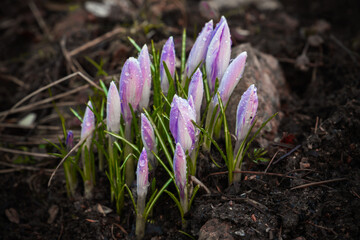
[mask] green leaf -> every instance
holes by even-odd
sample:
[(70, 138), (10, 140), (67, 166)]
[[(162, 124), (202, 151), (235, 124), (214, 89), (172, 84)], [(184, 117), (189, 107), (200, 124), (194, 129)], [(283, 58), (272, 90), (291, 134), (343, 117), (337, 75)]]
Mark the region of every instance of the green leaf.
[(217, 97), (219, 102), (219, 105), (221, 110), (221, 114), (223, 118), (224, 123), (225, 141), (226, 152), (228, 161), (227, 160), (229, 171), (231, 168), (232, 170), (231, 165), (233, 162), (233, 152), (231, 140), (231, 135), (229, 131), (227, 122), (226, 117), (226, 115), (222, 100), (219, 93), (217, 93)]
[(146, 116), (150, 122), (153, 127), (155, 134), (166, 157), (171, 167), (172, 167), (172, 158), (169, 152), (161, 135), (159, 132), (159, 131), (154, 123), (153, 119), (148, 112), (144, 109), (144, 112)]
[(107, 87), (106, 87), (104, 83), (100, 78), (99, 83), (104, 92), (106, 97), (107, 97), (108, 93)]
[(126, 139), (119, 135), (111, 132), (106, 131), (104, 132), (116, 138), (117, 138), (121, 140), (133, 148), (138, 154), (139, 156), (140, 154), (140, 152), (136, 145), (133, 144)]
[(128, 36), (128, 39), (132, 45), (136, 48), (138, 52), (141, 52), (141, 48), (135, 41), (135, 40)]
[(133, 204), (135, 212), (135, 216), (137, 213), (137, 207), (135, 203), (135, 200), (134, 199), (131, 191), (127, 185), (128, 184), (124, 184), (124, 188), (126, 189), (129, 194), (131, 200)]
[(194, 187), (193, 193), (190, 200), (189, 205), (189, 210), (191, 206), (195, 197), (195, 196), (197, 193), (200, 187), (200, 185), (196, 185), (195, 189)]
[(186, 52), (186, 29), (183, 30), (182, 38), (182, 42), (181, 57), (181, 62), (180, 75), (180, 79), (183, 79), (184, 70), (185, 68)]
[(175, 203), (177, 206), (179, 210), (181, 217), (182, 220), (184, 217), (184, 212), (182, 207), (178, 199), (170, 192), (166, 190), (165, 191)]
[(72, 108), (70, 106), (70, 110), (74, 115), (74, 116), (78, 118), (82, 124), (83, 120), (82, 117)]
[[(167, 129), (161, 117), (160, 116), (159, 114), (158, 117), (159, 122), (163, 129), (167, 139), (170, 147), (172, 151), (173, 154), (175, 150), (175, 149), (172, 139), (169, 133), (170, 132), (168, 128)], [(167, 117), (163, 114), (162, 116), (165, 118)]]
[(203, 64), (203, 82), (205, 95), (206, 103), (209, 104), (210, 104), (211, 99), (209, 85), (208, 85), (206, 73), (205, 67)]
[(181, 230), (179, 230), (177, 231), (188, 237), (194, 240), (195, 240), (195, 238), (189, 234)]
[(159, 55), (156, 51), (154, 46), (154, 42), (152, 40), (151, 45), (152, 43), (151, 47), (153, 56), (154, 65), (153, 76), (153, 88), (154, 94), (153, 92), (154, 103), (154, 107), (157, 108), (161, 105), (161, 93), (160, 95), (161, 89), (161, 85), (159, 69), (160, 64)]
[(168, 168), (164, 163), (155, 152), (152, 151), (152, 152), (155, 157), (160, 163), (172, 179), (175, 179), (174, 176), (173, 172), (168, 169)]
[(168, 191), (166, 190), (165, 190), (169, 184), (174, 180), (170, 179), (163, 185), (163, 186), (154, 198), (149, 206), (148, 205), (145, 211), (144, 218), (146, 220), (147, 220), (148, 216), (150, 213), (155, 204), (161, 195), (164, 191)]
[(212, 143), (217, 149), (224, 160), (226, 163), (227, 159), (225, 155), (219, 146), (216, 142), (209, 134), (206, 130), (201, 127), (194, 121), (191, 122), (205, 135), (210, 139)]

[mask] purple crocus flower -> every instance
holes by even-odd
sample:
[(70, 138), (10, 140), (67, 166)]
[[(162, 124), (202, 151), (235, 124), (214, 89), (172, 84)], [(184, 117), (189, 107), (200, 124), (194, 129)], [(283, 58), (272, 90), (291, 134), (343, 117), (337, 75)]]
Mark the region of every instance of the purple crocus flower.
[(148, 162), (147, 153), (145, 148), (144, 147), (139, 158), (137, 168), (137, 193), (139, 198), (142, 197), (144, 197), (147, 193), (147, 189), (149, 185), (148, 174)]
[(125, 62), (123, 67), (120, 79), (119, 90), (120, 97), (121, 103), (121, 109), (126, 123), (130, 123), (132, 118), (131, 111), (129, 105), (130, 103), (134, 111), (137, 109), (142, 95), (143, 85), (143, 81), (142, 74), (139, 62), (135, 58), (131, 57)]
[(68, 131), (66, 140), (66, 144), (65, 144), (68, 151), (70, 151), (73, 147), (74, 146), (73, 141), (74, 136), (72, 131), (70, 131), (72, 130)]
[(184, 201), (186, 198), (187, 192), (186, 194), (187, 174), (187, 167), (186, 156), (184, 151), (180, 143), (177, 143), (174, 155), (173, 163), (173, 167), (175, 179), (175, 182), (179, 190), (180, 194), (180, 199)]
[(256, 88), (253, 83), (243, 94), (237, 108), (236, 123), (235, 133), (237, 138), (237, 141), (242, 141), (245, 137), (250, 128), (254, 121), (256, 114), (258, 105), (257, 88)]
[(175, 94), (173, 100), (171, 104), (170, 117), (170, 130), (174, 138), (176, 143), (180, 143), (182, 147), (185, 151), (189, 151), (189, 155), (195, 146), (195, 143), (198, 131), (193, 124), (192, 121), (196, 121), (196, 115), (194, 107), (185, 99), (181, 98), (176, 95)]
[(213, 36), (208, 48), (206, 56), (206, 68), (207, 76), (210, 92), (213, 93), (215, 88), (216, 77), (220, 81), (225, 72), (225, 71), (229, 64), (231, 51), (231, 40), (230, 31), (225, 17), (222, 17), (220, 22), (217, 25), (213, 33)]
[(120, 129), (121, 106), (119, 93), (116, 86), (113, 80), (110, 84), (110, 85), (107, 97), (107, 116), (106, 121), (107, 119), (107, 130), (113, 132), (118, 133)]
[(92, 134), (95, 128), (95, 118), (94, 114), (90, 108), (92, 108), (92, 106), (91, 101), (88, 101), (88, 105), (86, 108), (85, 112), (81, 126), (81, 140), (85, 139), (83, 138), (87, 138), (85, 144), (89, 150), (90, 148)]
[(174, 46), (173, 37), (170, 37), (167, 41), (163, 47), (160, 60), (160, 70), (161, 84), (161, 88), (164, 94), (166, 95), (168, 91), (169, 87), (169, 80), (168, 80), (166, 72), (164, 68), (163, 62), (165, 62), (169, 70), (171, 76), (174, 78), (176, 63), (175, 49)]
[(186, 65), (186, 75), (189, 79), (193, 73), (200, 62), (204, 62), (209, 43), (210, 43), (213, 30), (213, 21), (211, 20), (207, 22), (198, 36), (189, 54), (189, 56)]
[(200, 111), (202, 103), (203, 96), (204, 90), (202, 73), (201, 73), (200, 69), (197, 69), (195, 73), (193, 75), (190, 82), (188, 90), (188, 101), (191, 95), (191, 98), (192, 96), (194, 102), (196, 114), (196, 122), (199, 123), (200, 119)]
[(154, 160), (153, 162), (153, 156), (152, 151), (156, 153), (156, 142), (155, 137), (154, 130), (150, 122), (146, 116), (142, 113), (141, 116), (141, 135), (143, 144), (146, 150), (147, 150), (148, 158), (153, 168), (154, 167), (155, 168), (157, 164)]
[(149, 104), (150, 95), (151, 83), (151, 71), (150, 64), (151, 66), (150, 59), (148, 49), (146, 44), (145, 44), (142, 49), (139, 55), (138, 59), (140, 66), (142, 74), (143, 82), (143, 88), (141, 98), (139, 105), (139, 109), (142, 110), (143, 108), (147, 108)]
[[(219, 86), (218, 91), (223, 102), (223, 103), (225, 107), (233, 91), (237, 85), (241, 78), (243, 74), (247, 57), (247, 52), (243, 52), (237, 56), (231, 63), (228, 67), (221, 81)], [(213, 99), (213, 103), (215, 107), (218, 102), (218, 99), (216, 95), (215, 95)]]

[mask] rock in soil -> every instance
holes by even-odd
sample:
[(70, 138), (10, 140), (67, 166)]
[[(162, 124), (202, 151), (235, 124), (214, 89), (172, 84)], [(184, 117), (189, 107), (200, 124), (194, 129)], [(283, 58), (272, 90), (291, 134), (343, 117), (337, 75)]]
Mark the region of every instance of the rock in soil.
[(230, 225), (224, 222), (220, 222), (218, 219), (214, 218), (209, 220), (201, 227), (199, 234), (199, 240), (220, 240), (218, 239), (227, 240), (233, 240), (234, 238), (230, 235), (229, 231), (230, 229)]
[(283, 72), (276, 58), (268, 54), (263, 53), (253, 47), (248, 43), (242, 44), (232, 49), (232, 58), (234, 58), (242, 52), (246, 51), (248, 56), (244, 74), (234, 91), (229, 101), (227, 111), (227, 118), (231, 132), (234, 132), (236, 121), (236, 115), (237, 107), (242, 95), (251, 84), (256, 84), (259, 103), (257, 114), (258, 119), (256, 129), (266, 120), (271, 116), (277, 112), (279, 112), (278, 116), (270, 121), (265, 128), (266, 132), (270, 133), (270, 140), (277, 131), (281, 120), (280, 107), (280, 99), (285, 96), (289, 97), (289, 93), (283, 73)]

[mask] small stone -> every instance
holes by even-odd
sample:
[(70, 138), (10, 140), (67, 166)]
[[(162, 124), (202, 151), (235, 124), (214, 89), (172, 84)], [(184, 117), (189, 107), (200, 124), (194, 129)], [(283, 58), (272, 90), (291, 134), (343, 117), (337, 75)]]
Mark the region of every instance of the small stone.
[(243, 229), (239, 229), (241, 230), (235, 231), (235, 235), (237, 235), (243, 237), (245, 236), (245, 231)]
[(10, 208), (5, 210), (5, 214), (10, 222), (14, 223), (19, 224), (20, 222), (19, 216), (17, 212), (14, 208)]
[(234, 239), (229, 232), (230, 228), (229, 224), (224, 222), (220, 222), (219, 220), (214, 218), (207, 221), (201, 228), (199, 232), (199, 240), (220, 240), (218, 239), (227, 240), (232, 240)]

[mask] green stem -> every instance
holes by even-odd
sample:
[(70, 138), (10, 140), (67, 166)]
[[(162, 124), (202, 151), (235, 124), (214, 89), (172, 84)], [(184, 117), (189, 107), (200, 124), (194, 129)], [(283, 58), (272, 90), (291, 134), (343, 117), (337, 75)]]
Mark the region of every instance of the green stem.
[(91, 175), (93, 175), (92, 164), (89, 154), (89, 152), (86, 145), (82, 148), (82, 159), (84, 178), (84, 194), (85, 198), (90, 199), (92, 198), (92, 194), (94, 182), (94, 177)]
[(190, 155), (191, 163), (191, 174), (192, 176), (196, 176), (196, 154), (197, 156), (196, 152), (196, 148), (195, 150), (194, 148)]
[[(109, 161), (108, 159), (109, 175), (110, 181), (115, 181), (114, 174), (115, 169), (114, 162), (114, 152), (113, 147), (114, 137), (110, 136), (109, 135), (108, 141), (108, 145)], [(111, 186), (111, 202), (113, 202), (114, 198), (115, 191), (112, 183)]]
[[(206, 119), (205, 126), (205, 130), (208, 131), (210, 137), (214, 136), (213, 135), (213, 130), (214, 132), (213, 126), (214, 124), (212, 120), (213, 116), (214, 107), (212, 103), (213, 102), (208, 103), (210, 104), (208, 109)], [(204, 137), (203, 149), (207, 152), (210, 152), (211, 148), (211, 140), (209, 137), (205, 136)]]
[[(234, 151), (234, 154), (235, 158), (233, 162), (233, 164), (235, 164), (237, 165), (233, 167), (233, 168), (235, 171), (239, 171), (241, 170), (242, 162), (242, 157), (244, 148), (239, 149), (241, 146), (241, 141), (237, 141), (236, 144)], [(231, 170), (231, 172), (229, 168), (229, 186), (230, 185), (234, 182), (240, 182), (241, 178), (241, 173), (233, 173), (233, 170)], [(236, 157), (238, 155), (241, 160), (239, 162), (238, 159)], [(238, 152), (240, 149), (240, 154), (238, 154)], [(238, 163), (236, 164), (236, 161)]]
[(139, 240), (143, 239), (143, 238), (145, 234), (145, 230), (146, 224), (145, 220), (144, 215), (145, 206), (146, 194), (144, 195), (139, 195), (137, 201), (137, 210), (136, 225), (135, 236), (136, 234), (136, 239)]
[[(184, 190), (185, 194), (184, 192), (184, 198), (181, 198), (180, 196), (180, 203), (183, 210), (184, 215), (188, 212), (189, 208), (189, 204), (188, 193), (187, 185)], [(184, 217), (182, 217), (182, 228), (183, 230), (186, 229), (187, 225), (187, 223)]]
[(78, 184), (77, 179), (76, 170), (72, 163), (70, 159), (67, 159), (64, 163), (64, 170), (66, 182), (67, 193), (69, 198), (74, 197), (77, 185)]
[(224, 119), (220, 117), (216, 122), (214, 127), (214, 131), (213, 138), (216, 140), (220, 139), (221, 129), (222, 124), (223, 120)]
[(99, 165), (99, 169), (100, 171), (104, 171), (104, 157), (102, 153), (100, 152), (102, 151), (98, 151)]
[[(129, 157), (129, 158), (126, 163), (126, 170), (125, 174), (126, 180), (126, 184), (130, 187), (135, 178), (135, 160), (133, 157)], [(129, 123), (125, 124), (125, 139), (126, 139), (131, 142), (131, 120)], [(129, 155), (132, 153), (132, 149), (130, 145), (126, 144), (125, 146), (124, 153), (124, 159), (126, 159), (128, 155)]]

